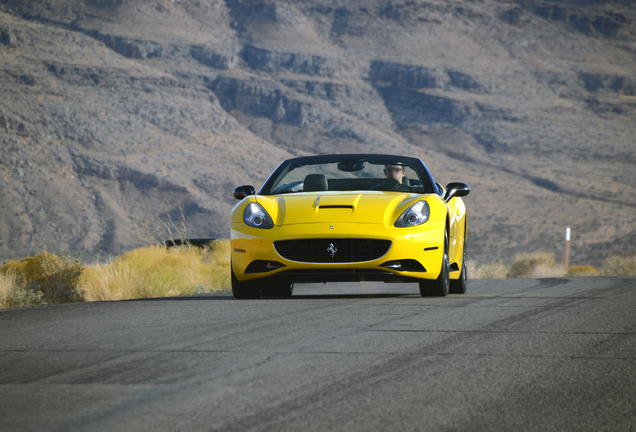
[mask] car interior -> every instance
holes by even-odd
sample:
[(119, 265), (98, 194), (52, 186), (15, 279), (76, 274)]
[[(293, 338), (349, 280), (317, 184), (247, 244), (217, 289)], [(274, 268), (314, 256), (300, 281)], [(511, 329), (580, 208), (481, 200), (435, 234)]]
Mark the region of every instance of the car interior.
[[(275, 189), (274, 194), (297, 192), (342, 191), (369, 190), (382, 190), (381, 185), (388, 179), (378, 178), (328, 178), (323, 174), (310, 174), (305, 177), (304, 181), (295, 181), (282, 185)], [(402, 184), (406, 186), (410, 186), (415, 193), (424, 193), (424, 188), (419, 180), (404, 177)]]

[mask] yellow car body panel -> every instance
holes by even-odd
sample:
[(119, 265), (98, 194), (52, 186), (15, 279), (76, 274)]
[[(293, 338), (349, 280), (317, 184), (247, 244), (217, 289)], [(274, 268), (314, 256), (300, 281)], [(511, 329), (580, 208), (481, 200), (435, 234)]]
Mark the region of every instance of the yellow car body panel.
[[(465, 215), (465, 206), (460, 198), (453, 198), (447, 204), (439, 195), (374, 191), (324, 191), (272, 196), (248, 196), (235, 206), (231, 215), (231, 228), (232, 264), (235, 277), (241, 282), (274, 276), (278, 273), (297, 270), (333, 270), (356, 269), (380, 270), (415, 281), (419, 279), (435, 279), (439, 276), (442, 264), (444, 229), (449, 225), (450, 232), (449, 253), (451, 263), (455, 263), (459, 271), (450, 272), (450, 279), (458, 279), (463, 264), (461, 259), (464, 245)], [(292, 261), (280, 255), (274, 245), (274, 241), (304, 239), (331, 239), (337, 246), (339, 239), (370, 239), (391, 241), (391, 246), (385, 255), (371, 261), (339, 263), (331, 262), (325, 263)], [(430, 209), (430, 215), (427, 221), (419, 226), (399, 228), (394, 223), (407, 208), (421, 200), (426, 201)], [(272, 218), (275, 227), (269, 229), (250, 227), (244, 223), (243, 216), (246, 206), (254, 201), (260, 204)], [(381, 266), (387, 262), (409, 259), (418, 261), (426, 271), (401, 271)], [(262, 273), (244, 273), (248, 265), (257, 260), (280, 263), (281, 267)]]

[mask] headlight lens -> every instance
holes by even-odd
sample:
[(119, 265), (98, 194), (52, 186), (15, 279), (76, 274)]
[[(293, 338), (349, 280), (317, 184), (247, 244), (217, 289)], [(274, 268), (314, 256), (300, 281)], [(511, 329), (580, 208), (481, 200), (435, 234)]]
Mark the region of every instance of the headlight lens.
[(420, 225), (424, 223), (429, 219), (430, 213), (430, 207), (426, 201), (418, 201), (403, 212), (400, 216), (396, 221), (394, 225), (397, 227), (411, 227)]
[(249, 226), (257, 228), (272, 229), (274, 225), (271, 217), (261, 205), (255, 202), (252, 202), (247, 205), (245, 209), (243, 218), (245, 223)]

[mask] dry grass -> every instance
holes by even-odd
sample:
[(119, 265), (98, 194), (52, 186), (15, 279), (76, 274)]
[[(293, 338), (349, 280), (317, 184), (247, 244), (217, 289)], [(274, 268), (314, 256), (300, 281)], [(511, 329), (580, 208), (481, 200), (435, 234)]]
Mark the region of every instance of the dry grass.
[(117, 300), (185, 295), (226, 289), (230, 288), (230, 240), (219, 240), (206, 249), (191, 247), (167, 248), (160, 246), (151, 246), (133, 250), (115, 258), (108, 263), (99, 263), (82, 268), (79, 262), (68, 257), (45, 253), (19, 260), (12, 260), (0, 266), (0, 308), (83, 301)]
[(554, 255), (541, 251), (527, 254), (520, 254), (516, 256), (515, 261), (511, 266), (506, 276), (508, 278), (537, 278), (560, 277), (564, 276), (564, 270), (561, 264), (557, 264)]
[(502, 262), (497, 262), (476, 266), (473, 272), (469, 273), (471, 278), (480, 279), (528, 278), (539, 278), (560, 277), (564, 276), (563, 266), (557, 262), (552, 254), (545, 252), (536, 252), (532, 253), (526, 253), (517, 255), (513, 264), (509, 265)]
[(475, 279), (527, 278), (574, 277), (617, 276), (636, 276), (636, 255), (617, 256), (607, 257), (601, 270), (589, 265), (571, 266), (566, 274), (563, 270), (563, 264), (557, 262), (552, 254), (545, 252), (536, 252), (517, 255), (514, 263), (510, 265), (500, 262), (478, 265), (469, 262), (469, 277)]
[(0, 308), (4, 308), (9, 307), (9, 298), (16, 289), (16, 285), (15, 276), (12, 274), (4, 274), (0, 273)]
[(471, 268), (472, 262), (469, 261), (469, 271), (468, 273), (470, 278), (479, 279), (501, 279), (505, 278), (509, 268), (508, 266), (501, 262), (496, 262), (483, 265), (479, 266), (475, 265), (475, 267)]
[(571, 277), (587, 277), (600, 276), (599, 270), (592, 266), (588, 265), (582, 266), (573, 266), (568, 269), (566, 276)]
[(636, 276), (636, 254), (629, 256), (616, 256), (610, 257), (605, 260), (601, 274), (604, 276)]
[(112, 300), (174, 296), (228, 289), (230, 284), (229, 240), (222, 240), (214, 243), (210, 251), (192, 247), (166, 248), (158, 246), (151, 246), (130, 251), (106, 264), (97, 264), (86, 268), (80, 280), (80, 286), (85, 299), (89, 301)]

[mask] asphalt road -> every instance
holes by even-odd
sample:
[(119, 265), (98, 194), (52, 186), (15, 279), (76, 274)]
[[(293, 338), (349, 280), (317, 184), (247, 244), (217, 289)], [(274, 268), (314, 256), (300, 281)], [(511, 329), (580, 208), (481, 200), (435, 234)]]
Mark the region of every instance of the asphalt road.
[(524, 280), (470, 280), (468, 294), (436, 298), (420, 298), (416, 285), (371, 283), (357, 284), (298, 285), (292, 299), (234, 300), (228, 292), (203, 296), (119, 302), (87, 303), (0, 311), (0, 431), (539, 431), (636, 431), (636, 277)]

